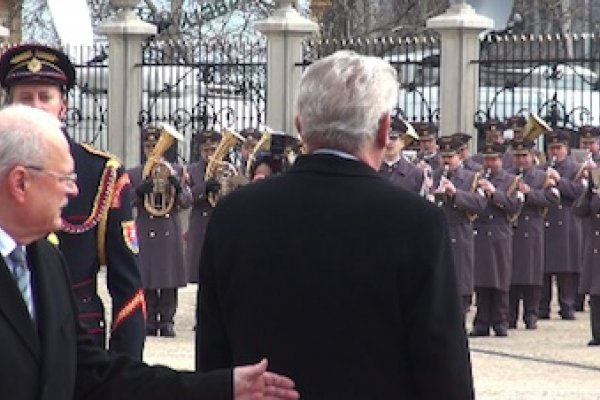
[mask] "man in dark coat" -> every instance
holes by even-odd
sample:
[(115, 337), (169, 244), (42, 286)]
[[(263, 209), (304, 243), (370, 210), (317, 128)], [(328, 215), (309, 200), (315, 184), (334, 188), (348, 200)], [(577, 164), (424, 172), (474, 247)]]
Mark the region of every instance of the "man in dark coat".
[(555, 276), (558, 289), (559, 314), (563, 320), (575, 320), (575, 311), (574, 306), (578, 288), (580, 268), (583, 261), (582, 256), (582, 234), (581, 219), (574, 216), (571, 209), (574, 201), (585, 191), (587, 181), (583, 173), (583, 168), (568, 156), (568, 145), (570, 138), (570, 132), (562, 130), (555, 130), (546, 134), (546, 142), (548, 146), (548, 163), (545, 167), (550, 178), (557, 182), (557, 186), (561, 196), (560, 202), (549, 207), (546, 218), (545, 241), (545, 268), (544, 283), (540, 305), (540, 319), (550, 319), (550, 304), (552, 296), (552, 277)]
[(395, 117), (392, 122), (388, 143), (384, 155), (384, 159), (378, 171), (381, 176), (387, 179), (391, 182), (410, 191), (425, 197), (429, 191), (429, 187), (426, 180), (427, 176), (427, 171), (431, 172), (431, 169), (425, 170), (417, 167), (411, 163), (403, 156), (402, 151), (409, 140), (415, 140), (414, 136), (407, 135), (407, 126), (399, 117)]
[(213, 208), (208, 199), (208, 194), (219, 190), (219, 183), (215, 181), (205, 182), (205, 171), (209, 160), (221, 139), (221, 135), (217, 132), (213, 131), (205, 131), (200, 133), (199, 143), (200, 151), (200, 161), (188, 165), (189, 184), (192, 196), (192, 207), (189, 218), (188, 229), (186, 236), (186, 266), (188, 277), (188, 282), (194, 283), (198, 283), (198, 270), (206, 228)]
[(576, 201), (573, 206), (573, 211), (576, 216), (583, 218), (588, 221), (586, 228), (582, 233), (589, 239), (585, 242), (584, 253), (583, 251), (584, 259), (581, 275), (579, 289), (580, 293), (587, 293), (590, 297), (590, 316), (591, 334), (592, 338), (588, 343), (589, 346), (600, 346), (600, 239), (600, 197), (598, 194), (598, 189), (595, 185), (591, 184), (588, 188)]
[[(107, 286), (112, 305), (112, 321), (109, 346), (110, 351), (125, 354), (141, 360), (145, 336), (145, 299), (136, 258), (138, 247), (135, 224), (133, 220), (131, 205), (132, 196), (129, 178), (120, 164), (112, 155), (78, 143), (70, 139), (65, 130), (78, 177), (79, 195), (63, 209), (63, 226), (58, 232), (59, 246), (67, 261), (79, 311), (79, 318), (98, 346), (105, 349), (107, 332), (104, 307), (97, 291), (97, 276), (101, 266), (106, 266)], [(69, 89), (74, 86), (75, 70), (67, 56), (59, 50), (38, 44), (29, 44), (10, 48), (0, 59), (0, 85), (8, 90), (9, 102), (26, 104), (43, 110), (62, 120), (66, 113), (66, 97)]]
[(202, 371), (255, 359), (257, 354), (267, 354), (274, 367), (293, 376), (304, 399), (473, 399), (473, 389), (469, 356), (447, 227), (442, 210), (411, 192), (391, 184), (377, 174), (389, 136), (391, 113), (397, 98), (396, 71), (383, 59), (342, 51), (314, 62), (305, 72), (298, 91), (296, 125), (310, 153), (299, 157), (286, 173), (242, 187), (221, 200), (214, 211), (208, 227), (201, 260), (196, 365)]
[(418, 136), (419, 151), (417, 153), (417, 166), (423, 169), (428, 166), (432, 171), (439, 168), (441, 161), (436, 142), (438, 132), (438, 128), (435, 124), (427, 122), (414, 122), (413, 126)]
[(478, 214), (484, 211), (487, 205), (487, 200), (483, 193), (476, 191), (479, 174), (462, 168), (459, 152), (463, 142), (456, 137), (445, 136), (438, 138), (437, 142), (443, 166), (434, 172), (433, 176), (434, 184), (434, 199), (436, 204), (443, 208), (448, 223), (457, 276), (458, 289), (463, 301), (463, 310), (466, 316), (470, 308), (474, 287), (473, 277), (474, 273), (474, 235), (472, 222), (476, 219)]
[(524, 198), (522, 193), (518, 190), (518, 178), (502, 169), (502, 159), (505, 149), (500, 143), (490, 143), (485, 145), (482, 151), (483, 156), (484, 176), (479, 182), (479, 186), (488, 198), (487, 208), (481, 213), (475, 223), (477, 234), (475, 238), (475, 287), (477, 311), (473, 323), (473, 329), (469, 334), (474, 337), (481, 336), (489, 336), (491, 326), (497, 336), (503, 337), (508, 335), (508, 310), (509, 300), (508, 295), (512, 263), (512, 238), (513, 234), (512, 223), (522, 208)]
[(458, 153), (459, 157), (461, 161), (461, 167), (469, 171), (478, 172), (482, 170), (482, 166), (479, 162), (474, 161), (470, 153), (469, 147), (469, 143), (472, 137), (471, 135), (464, 133), (457, 132), (451, 135), (454, 139), (458, 140), (461, 144)]
[(145, 127), (143, 134), (143, 140), (146, 163), (128, 170), (136, 195), (133, 203), (136, 208), (136, 222), (140, 251), (139, 259), (147, 306), (147, 317), (146, 334), (152, 336), (175, 337), (174, 319), (178, 303), (178, 288), (187, 286), (187, 275), (183, 252), (183, 235), (180, 218), (180, 211), (191, 207), (192, 197), (184, 169), (181, 165), (171, 163), (164, 158), (164, 154), (152, 154), (161, 135), (169, 135), (155, 126)]
[(520, 177), (519, 186), (519, 191), (524, 194), (525, 201), (523, 207), (515, 224), (512, 245), (512, 265), (511, 282), (509, 294), (509, 328), (513, 329), (517, 327), (519, 304), (523, 300), (523, 320), (527, 329), (536, 329), (539, 311), (539, 305), (543, 280), (544, 264), (544, 217), (548, 207), (559, 202), (560, 194), (554, 181), (547, 178), (545, 172), (534, 165), (533, 152), (534, 142), (528, 139), (518, 138), (510, 142), (513, 155), (513, 167), (509, 172)]
[[(506, 147), (504, 144), (505, 138), (504, 134), (506, 127), (502, 122), (495, 118), (491, 118), (483, 124), (482, 128), (484, 132), (484, 145), (487, 144), (495, 143), (503, 145), (506, 150)], [(502, 155), (502, 168), (507, 169), (512, 166), (512, 156), (509, 151), (505, 151)], [(472, 161), (482, 165), (485, 157), (482, 152), (472, 155)]]
[(272, 395), (282, 399), (298, 399), (298, 394), (292, 389), (292, 381), (264, 371), (267, 361), (257, 365), (201, 374), (174, 371), (165, 367), (150, 367), (127, 356), (111, 355), (94, 345), (92, 338), (81, 325), (65, 261), (57, 248), (42, 238), (62, 226), (61, 208), (78, 194), (73, 158), (69, 155), (69, 146), (60, 128), (60, 122), (50, 114), (30, 107), (19, 105), (0, 110), (0, 355), (0, 385), (3, 399), (36, 400), (101, 400), (122, 399), (141, 400), (190, 399), (235, 399), (258, 400)]

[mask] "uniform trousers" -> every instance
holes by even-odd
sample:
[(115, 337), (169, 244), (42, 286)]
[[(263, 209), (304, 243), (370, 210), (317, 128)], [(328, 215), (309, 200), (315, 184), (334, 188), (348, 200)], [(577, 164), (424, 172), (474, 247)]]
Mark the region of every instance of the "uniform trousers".
[(590, 295), (590, 318), (592, 338), (593, 339), (600, 342), (600, 295)]
[(544, 274), (543, 285), (539, 310), (540, 318), (549, 318), (551, 309), (550, 310), (550, 305), (552, 297), (552, 276), (556, 275), (556, 282), (558, 290), (559, 314), (563, 319), (574, 319), (575, 308), (574, 308), (579, 279), (579, 273), (554, 273), (552, 274)]
[(470, 310), (470, 309), (472, 302), (472, 295), (463, 295), (461, 296), (462, 300), (463, 308), (463, 312), (466, 316)]
[(527, 327), (533, 327), (536, 323), (538, 319), (541, 294), (542, 287), (538, 285), (511, 285), (509, 291), (509, 318), (508, 316), (509, 327), (516, 327), (519, 313), (519, 305), (522, 299), (523, 305), (523, 320)]
[(496, 288), (486, 287), (475, 287), (477, 311), (473, 323), (475, 329), (480, 331), (489, 330), (490, 326), (496, 329), (501, 328), (508, 329), (508, 292)]
[(147, 328), (152, 329), (159, 329), (167, 327), (172, 327), (174, 323), (174, 316), (177, 308), (178, 292), (178, 288), (163, 288), (159, 289), (146, 289), (145, 292), (147, 307), (148, 318), (147, 321)]

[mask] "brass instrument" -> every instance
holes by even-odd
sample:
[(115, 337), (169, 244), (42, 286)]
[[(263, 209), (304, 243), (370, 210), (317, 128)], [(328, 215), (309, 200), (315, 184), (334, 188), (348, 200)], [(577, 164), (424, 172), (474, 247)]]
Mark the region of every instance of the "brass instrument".
[(247, 161), (246, 168), (246, 177), (250, 178), (251, 169), (256, 159), (258, 152), (267, 150), (270, 148), (271, 132), (268, 128), (263, 133), (260, 138), (255, 145), (250, 154)]
[(548, 168), (546, 171), (546, 177), (543, 185), (543, 189), (545, 189), (549, 187), (550, 186), (554, 186), (552, 183), (552, 178), (550, 177), (549, 168), (555, 168), (557, 161), (557, 157), (553, 155), (548, 166)]
[(208, 202), (212, 207), (216, 206), (218, 200), (233, 190), (235, 182), (233, 178), (239, 175), (237, 168), (231, 163), (223, 159), (238, 142), (242, 143), (246, 140), (238, 133), (229, 129), (225, 129), (222, 135), (221, 139), (207, 165), (205, 173), (205, 181), (213, 179), (219, 182), (221, 187), (218, 193), (209, 193), (208, 198)]
[(175, 175), (175, 171), (171, 164), (162, 159), (163, 155), (172, 145), (176, 140), (183, 141), (184, 139), (183, 135), (167, 124), (162, 124), (160, 137), (148, 158), (144, 166), (142, 174), (142, 180), (145, 181), (151, 179), (153, 186), (152, 191), (144, 195), (144, 206), (148, 213), (154, 216), (160, 217), (164, 216), (170, 212), (175, 204), (177, 195), (174, 187), (169, 183), (169, 177)]
[(522, 131), (522, 134), (524, 138), (534, 141), (541, 135), (545, 132), (551, 132), (552, 128), (543, 120), (535, 114), (531, 113), (528, 120)]
[(414, 141), (419, 139), (419, 137), (414, 128), (409, 122), (405, 120), (398, 116), (398, 120), (403, 124), (405, 128), (405, 132), (402, 134), (402, 138), (404, 142), (404, 147), (409, 147), (412, 143)]
[(437, 204), (440, 208), (446, 202), (447, 198), (445, 191), (442, 191), (441, 188), (444, 181), (449, 179), (449, 172), (450, 172), (449, 168), (450, 168), (448, 164), (444, 164), (444, 168), (441, 175), (438, 189), (436, 191), (436, 196), (438, 199)]

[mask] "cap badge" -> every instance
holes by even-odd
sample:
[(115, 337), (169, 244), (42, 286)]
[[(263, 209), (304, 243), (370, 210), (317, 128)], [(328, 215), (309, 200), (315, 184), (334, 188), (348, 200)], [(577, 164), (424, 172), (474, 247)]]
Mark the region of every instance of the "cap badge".
[(35, 73), (39, 72), (42, 68), (42, 63), (35, 57), (34, 57), (27, 63), (27, 67), (30, 72)]

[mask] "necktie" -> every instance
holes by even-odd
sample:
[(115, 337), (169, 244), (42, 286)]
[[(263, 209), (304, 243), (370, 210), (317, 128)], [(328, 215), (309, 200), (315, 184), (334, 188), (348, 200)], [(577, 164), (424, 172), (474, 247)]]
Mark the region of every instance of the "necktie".
[(30, 316), (33, 318), (33, 306), (30, 276), (30, 270), (28, 269), (24, 250), (22, 246), (17, 246), (13, 252), (8, 255), (12, 263), (12, 273), (15, 280), (29, 312)]

